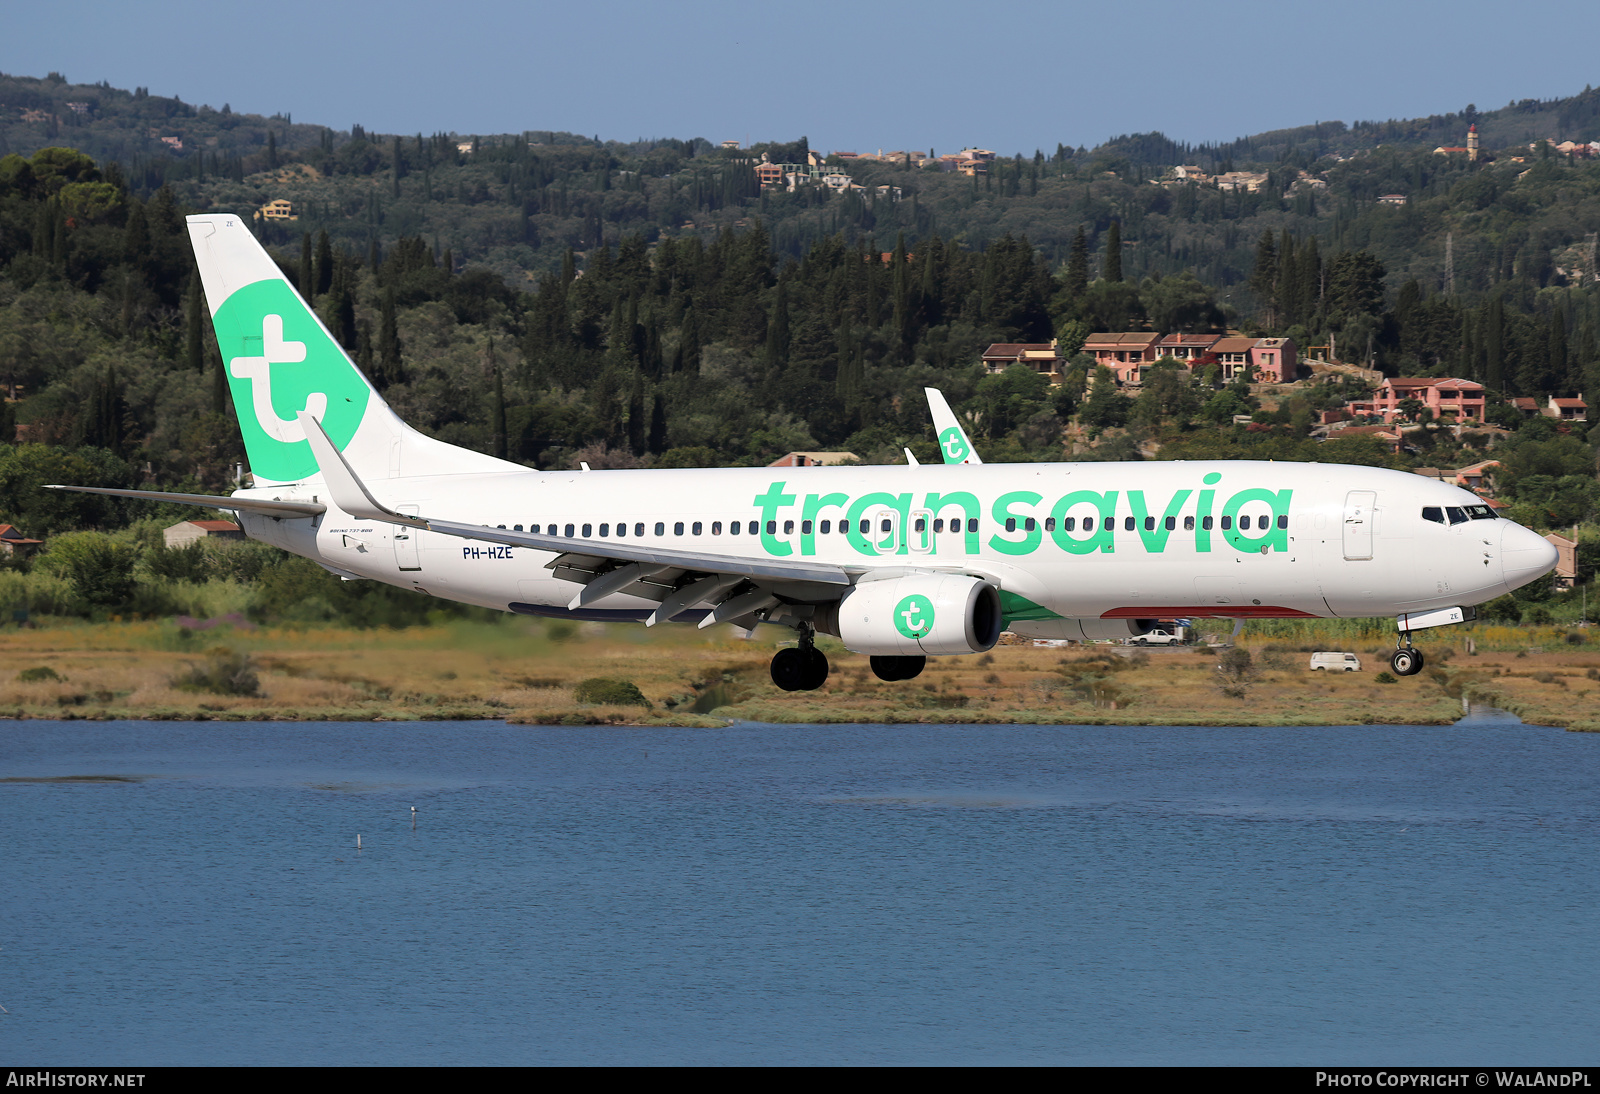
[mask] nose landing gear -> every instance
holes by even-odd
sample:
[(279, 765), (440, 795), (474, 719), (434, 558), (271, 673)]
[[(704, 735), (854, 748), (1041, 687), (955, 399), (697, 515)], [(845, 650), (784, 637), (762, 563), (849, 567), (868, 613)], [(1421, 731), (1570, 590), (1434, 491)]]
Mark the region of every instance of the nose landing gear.
[(799, 628), (800, 642), (798, 647), (786, 648), (778, 651), (771, 662), (770, 671), (774, 684), (784, 691), (806, 691), (819, 689), (829, 677), (829, 665), (825, 655), (814, 647), (815, 631), (808, 623)]

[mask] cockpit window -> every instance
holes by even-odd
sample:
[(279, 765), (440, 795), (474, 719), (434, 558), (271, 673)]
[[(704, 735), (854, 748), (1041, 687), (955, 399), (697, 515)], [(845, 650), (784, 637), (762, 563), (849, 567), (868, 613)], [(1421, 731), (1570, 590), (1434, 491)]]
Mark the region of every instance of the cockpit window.
[(1461, 507), (1444, 507), (1430, 506), (1422, 508), (1421, 515), (1424, 520), (1440, 524), (1456, 525), (1471, 520), (1497, 519), (1495, 512), (1489, 505), (1472, 505)]

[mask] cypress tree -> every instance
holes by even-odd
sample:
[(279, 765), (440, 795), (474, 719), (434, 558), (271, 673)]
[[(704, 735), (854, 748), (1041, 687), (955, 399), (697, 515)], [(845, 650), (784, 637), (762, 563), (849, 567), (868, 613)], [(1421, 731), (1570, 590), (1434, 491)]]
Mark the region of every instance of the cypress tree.
[(632, 378), (629, 396), (627, 429), (629, 446), (636, 457), (645, 454), (647, 429), (645, 417), (643, 376), (641, 368), (635, 367), (632, 371)]
[(653, 396), (652, 408), (647, 448), (650, 453), (658, 455), (665, 451), (667, 446), (667, 427), (664, 401), (662, 396), (658, 393)]
[(334, 277), (334, 260), (331, 248), (331, 242), (326, 230), (321, 230), (317, 243), (315, 269), (315, 287), (316, 295), (322, 295), (331, 291)]
[(1102, 279), (1109, 283), (1119, 283), (1123, 282), (1121, 232), (1119, 220), (1113, 219), (1108, 233), (1103, 268)]
[(378, 374), (374, 379), (381, 389), (397, 383), (405, 383), (405, 374), (402, 359), (402, 346), (398, 332), (395, 290), (391, 287), (385, 290), (381, 303), (378, 338), (377, 370)]
[(1269, 229), (1262, 234), (1257, 246), (1254, 269), (1248, 284), (1266, 314), (1268, 327), (1276, 327), (1278, 322), (1276, 285), (1279, 275), (1278, 258), (1273, 232)]
[(488, 339), (487, 349), (488, 359), (493, 378), (493, 405), (492, 412), (493, 454), (500, 459), (506, 459), (508, 434), (505, 397), (502, 377), (494, 351), (493, 336)]
[(1081, 300), (1087, 288), (1089, 277), (1089, 251), (1084, 226), (1080, 224), (1071, 251), (1065, 277), (1065, 288), (1069, 299), (1075, 303)]
[(196, 273), (191, 275), (186, 328), (186, 342), (185, 363), (188, 368), (197, 372), (204, 372), (203, 335), (203, 302), (200, 276)]
[(303, 299), (309, 302), (314, 298), (315, 292), (311, 241), (308, 233), (302, 232), (301, 251), (298, 278), (298, 288)]

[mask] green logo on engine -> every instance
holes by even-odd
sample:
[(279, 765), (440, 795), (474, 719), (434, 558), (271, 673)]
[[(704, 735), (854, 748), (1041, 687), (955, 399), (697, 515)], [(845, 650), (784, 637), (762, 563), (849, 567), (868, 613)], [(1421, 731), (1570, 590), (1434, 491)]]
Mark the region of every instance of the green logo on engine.
[(284, 281), (266, 279), (233, 292), (213, 319), (252, 471), (266, 479), (287, 482), (317, 475), (317, 464), (295, 414), (307, 409), (319, 420), (335, 446), (342, 450), (351, 441), (365, 413), (371, 390), (341, 350)]
[(969, 455), (969, 448), (959, 428), (952, 426), (943, 431), (939, 437), (940, 446), (946, 463), (959, 463)]
[(897, 605), (894, 611), (894, 620), (896, 628), (901, 635), (910, 639), (920, 639), (926, 637), (932, 630), (934, 619), (934, 608), (929, 598), (919, 594), (913, 594), (902, 599)]

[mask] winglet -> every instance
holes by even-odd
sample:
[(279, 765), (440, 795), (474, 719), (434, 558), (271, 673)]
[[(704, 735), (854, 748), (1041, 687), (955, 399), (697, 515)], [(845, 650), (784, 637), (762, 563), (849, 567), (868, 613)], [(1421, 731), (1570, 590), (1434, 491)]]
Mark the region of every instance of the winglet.
[(318, 420), (309, 411), (303, 410), (297, 414), (332, 500), (336, 506), (353, 517), (426, 529), (430, 527), (427, 521), (395, 512), (376, 501), (326, 434)]
[(942, 393), (937, 388), (924, 388), (936, 431), (941, 454), (945, 464), (982, 464), (982, 459), (975, 451), (969, 439)]

